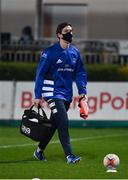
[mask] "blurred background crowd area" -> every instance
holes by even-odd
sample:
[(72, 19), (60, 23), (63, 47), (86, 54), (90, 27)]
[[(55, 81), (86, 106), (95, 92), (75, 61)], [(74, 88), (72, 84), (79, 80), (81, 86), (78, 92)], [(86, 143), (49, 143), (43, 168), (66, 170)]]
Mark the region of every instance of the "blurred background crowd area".
[(128, 17), (128, 0), (64, 0), (66, 1), (60, 0), (0, 0), (0, 61), (21, 62), (37, 62), (41, 51), (46, 48), (50, 45), (57, 41), (56, 36), (56, 26), (60, 23), (64, 21), (68, 21), (73, 25), (74, 29), (74, 39), (73, 43), (79, 48), (84, 61), (88, 64), (117, 64), (125, 66), (128, 65), (128, 25), (127, 21)]

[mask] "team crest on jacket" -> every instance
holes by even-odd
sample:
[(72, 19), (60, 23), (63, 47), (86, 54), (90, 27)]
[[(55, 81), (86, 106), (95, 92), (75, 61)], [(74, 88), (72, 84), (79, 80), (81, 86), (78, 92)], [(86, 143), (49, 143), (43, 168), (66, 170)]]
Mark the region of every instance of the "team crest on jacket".
[(73, 58), (73, 63), (76, 63), (77, 59), (75, 58)]

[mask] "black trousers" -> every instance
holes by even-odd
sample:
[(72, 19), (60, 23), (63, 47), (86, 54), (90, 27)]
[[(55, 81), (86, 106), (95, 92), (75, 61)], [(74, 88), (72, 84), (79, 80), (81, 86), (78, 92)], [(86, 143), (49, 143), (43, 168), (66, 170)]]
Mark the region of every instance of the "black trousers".
[(49, 142), (57, 129), (58, 133), (59, 139), (63, 148), (66, 157), (67, 156), (70, 154), (72, 154), (72, 151), (70, 142), (70, 138), (68, 129), (69, 125), (67, 113), (68, 110), (70, 105), (70, 102), (65, 101), (61, 99), (50, 99), (48, 102), (49, 106), (51, 110), (51, 115), (50, 119), (51, 119), (53, 125), (50, 132), (44, 137), (42, 139), (39, 144), (39, 148), (43, 149), (44, 150)]

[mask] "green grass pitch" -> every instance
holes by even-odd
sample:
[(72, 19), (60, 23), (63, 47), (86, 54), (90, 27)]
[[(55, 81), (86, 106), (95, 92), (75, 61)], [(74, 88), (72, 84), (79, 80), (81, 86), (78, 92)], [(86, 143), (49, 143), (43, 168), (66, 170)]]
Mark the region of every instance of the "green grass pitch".
[[(33, 152), (38, 144), (20, 134), (18, 128), (8, 127), (0, 127), (0, 179), (30, 179), (34, 178), (47, 179), (128, 179), (128, 129), (126, 128), (107, 129), (103, 128), (95, 129), (88, 129), (84, 128), (78, 129), (70, 129), (71, 142), (73, 148), (74, 154), (78, 155), (82, 157), (82, 162), (75, 164), (67, 164), (63, 152), (62, 148), (58, 140), (57, 133), (53, 138), (50, 144), (46, 147), (45, 155), (48, 161), (46, 162), (41, 162), (37, 160), (33, 157)], [(117, 173), (106, 173), (106, 170), (103, 165), (103, 160), (104, 156), (109, 153), (114, 153), (118, 155), (120, 159), (120, 165)]]

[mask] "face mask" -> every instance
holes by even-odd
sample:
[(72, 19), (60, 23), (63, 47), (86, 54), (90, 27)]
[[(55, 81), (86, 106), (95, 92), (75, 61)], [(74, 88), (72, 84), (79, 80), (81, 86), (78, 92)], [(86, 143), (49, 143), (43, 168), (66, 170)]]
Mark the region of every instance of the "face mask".
[(73, 34), (72, 36), (71, 32), (67, 32), (69, 33), (63, 34), (62, 33), (63, 37), (62, 39), (63, 39), (68, 42), (71, 43), (72, 41)]

